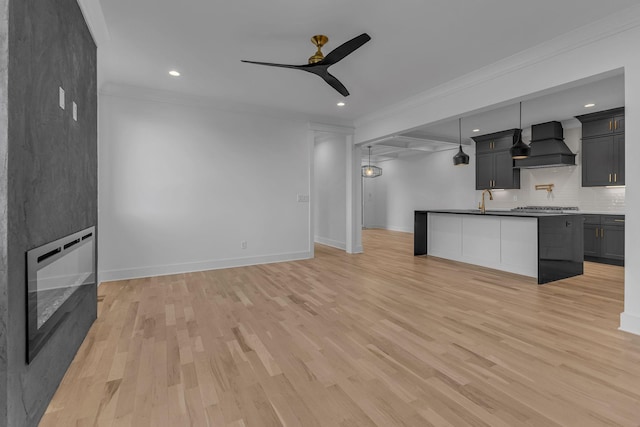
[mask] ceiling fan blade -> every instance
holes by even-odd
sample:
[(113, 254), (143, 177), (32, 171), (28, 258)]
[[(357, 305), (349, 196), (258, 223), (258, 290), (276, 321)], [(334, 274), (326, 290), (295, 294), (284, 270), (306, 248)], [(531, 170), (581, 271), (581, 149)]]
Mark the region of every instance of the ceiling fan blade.
[(254, 64), (260, 65), (277, 67), (284, 68), (298, 69), (303, 67), (305, 66), (297, 65), (282, 64), (263, 62), (251, 61), (245, 60), (241, 60), (241, 62), (249, 63)]
[(349, 96), (349, 93), (345, 86), (335, 77), (329, 73), (328, 72), (323, 74), (319, 74), (320, 78), (321, 77), (331, 86), (343, 96), (345, 97)]
[(334, 64), (338, 62), (359, 48), (372, 38), (366, 33), (364, 33), (344, 43), (336, 48), (326, 55), (324, 59), (316, 64), (321, 65), (330, 65)]
[(344, 43), (333, 50), (320, 61), (315, 63), (300, 65), (294, 65), (242, 60), (242, 62), (266, 66), (278, 67), (283, 68), (298, 69), (312, 73), (317, 75), (323, 79), (332, 87), (344, 97), (349, 96), (349, 92), (343, 84), (335, 77), (328, 72), (328, 67), (338, 62), (372, 39), (368, 34), (364, 33)]

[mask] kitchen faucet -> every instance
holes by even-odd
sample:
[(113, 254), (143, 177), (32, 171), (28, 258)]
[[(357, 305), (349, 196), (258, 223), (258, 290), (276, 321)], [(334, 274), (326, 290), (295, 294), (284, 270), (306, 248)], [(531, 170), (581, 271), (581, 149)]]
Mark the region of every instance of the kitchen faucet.
[(482, 214), (485, 214), (486, 209), (485, 208), (485, 201), (484, 197), (486, 192), (490, 193), (489, 194), (489, 200), (493, 200), (493, 198), (492, 193), (490, 189), (484, 189), (482, 193), (482, 200), (480, 204), (479, 203), (479, 208)]

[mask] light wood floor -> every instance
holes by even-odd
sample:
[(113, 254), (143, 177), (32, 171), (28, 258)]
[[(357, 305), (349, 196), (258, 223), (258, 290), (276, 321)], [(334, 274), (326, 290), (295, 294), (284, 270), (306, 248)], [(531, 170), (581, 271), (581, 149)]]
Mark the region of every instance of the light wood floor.
[(99, 315), (42, 420), (41, 426), (349, 426), (636, 426), (640, 425), (640, 337), (616, 331), (623, 306), (623, 268), (586, 263), (584, 276), (540, 286), (529, 278), (427, 257), (412, 257), (412, 235), (369, 229), (364, 234), (365, 255), (351, 255), (318, 244), (314, 260), (247, 267), (102, 284), (99, 289)]

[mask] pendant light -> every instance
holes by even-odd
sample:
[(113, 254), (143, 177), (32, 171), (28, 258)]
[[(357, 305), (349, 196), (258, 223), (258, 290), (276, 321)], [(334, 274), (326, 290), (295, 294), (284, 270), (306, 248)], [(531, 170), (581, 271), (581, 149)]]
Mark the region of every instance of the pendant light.
[(369, 159), (368, 164), (361, 167), (361, 176), (365, 178), (373, 178), (378, 177), (382, 175), (382, 169), (376, 166), (372, 165), (371, 164), (371, 146), (368, 146), (369, 152)]
[(514, 143), (510, 149), (510, 153), (513, 159), (523, 159), (529, 157), (531, 148), (522, 141), (522, 102), (520, 102), (520, 128), (515, 131), (513, 138)]
[(464, 165), (468, 165), (469, 163), (469, 155), (465, 154), (463, 150), (461, 144), (462, 137), (461, 132), (461, 118), (459, 118), (459, 150), (457, 154), (453, 157), (453, 162), (455, 166)]

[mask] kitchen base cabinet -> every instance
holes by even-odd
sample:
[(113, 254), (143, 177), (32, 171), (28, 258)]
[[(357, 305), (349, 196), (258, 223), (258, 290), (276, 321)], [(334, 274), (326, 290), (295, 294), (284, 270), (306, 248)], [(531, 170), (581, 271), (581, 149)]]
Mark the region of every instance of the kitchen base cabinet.
[(599, 242), (598, 238), (599, 232), (599, 225), (584, 223), (584, 253), (585, 257), (595, 257), (599, 256)]
[(589, 261), (624, 266), (624, 215), (584, 215), (584, 256), (586, 261)]
[(601, 230), (601, 257), (610, 260), (620, 261), (623, 266), (624, 262), (624, 226), (610, 226), (604, 225)]
[[(429, 213), (428, 238), (428, 254), (434, 256), (482, 266), (532, 277), (538, 277), (538, 245), (537, 218), (525, 218), (484, 215), (468, 215), (437, 213)], [(507, 228), (512, 231), (514, 221), (519, 231), (515, 242), (512, 234), (502, 228)], [(520, 254), (516, 257), (517, 263), (513, 263), (512, 254)], [(510, 257), (504, 258), (503, 253)]]

